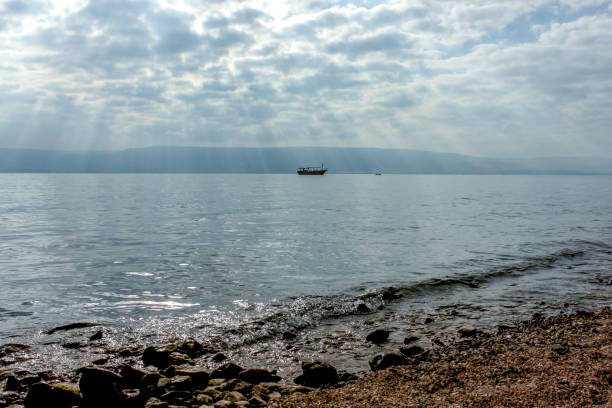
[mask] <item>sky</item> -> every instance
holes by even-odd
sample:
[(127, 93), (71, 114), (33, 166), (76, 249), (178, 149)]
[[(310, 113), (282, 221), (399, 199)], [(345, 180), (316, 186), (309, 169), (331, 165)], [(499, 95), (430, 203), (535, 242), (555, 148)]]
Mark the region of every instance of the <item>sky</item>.
[(493, 157), (578, 156), (612, 157), (612, 0), (404, 0), (400, 1), (268, 0), (89, 0), (0, 0), (0, 147), (76, 150), (119, 149), (150, 146), (327, 146), (419, 149)]

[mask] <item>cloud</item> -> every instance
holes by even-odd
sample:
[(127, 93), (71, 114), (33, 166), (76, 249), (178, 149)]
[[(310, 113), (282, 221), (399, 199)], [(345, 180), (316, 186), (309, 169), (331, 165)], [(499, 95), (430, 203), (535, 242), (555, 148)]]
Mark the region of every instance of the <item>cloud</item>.
[(526, 0), (483, 2), (475, 0), (405, 1), (222, 1), (169, 3), (156, 0), (25, 1), (7, 0), (0, 5), (0, 146), (76, 148), (122, 148), (152, 144), (241, 145), (334, 145), (414, 148), (495, 156), (512, 155), (602, 154), (611, 156), (612, 58), (608, 48), (612, 38), (612, 8), (610, 0)]

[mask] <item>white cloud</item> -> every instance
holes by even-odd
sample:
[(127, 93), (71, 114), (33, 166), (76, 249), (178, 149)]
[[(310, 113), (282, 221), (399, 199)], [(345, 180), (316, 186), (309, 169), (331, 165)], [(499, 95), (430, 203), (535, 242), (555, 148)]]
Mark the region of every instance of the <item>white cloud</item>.
[(351, 2), (262, 0), (250, 1), (197, 1), (92, 0), (88, 3), (59, 1), (29, 2), (11, 0), (3, 3), (0, 21), (0, 146), (55, 148), (120, 148), (153, 144), (226, 145), (341, 145), (416, 148), (498, 156), (588, 154), (611, 155), (612, 57), (608, 50), (612, 39), (610, 1), (597, 0), (476, 1), (472, 0)]

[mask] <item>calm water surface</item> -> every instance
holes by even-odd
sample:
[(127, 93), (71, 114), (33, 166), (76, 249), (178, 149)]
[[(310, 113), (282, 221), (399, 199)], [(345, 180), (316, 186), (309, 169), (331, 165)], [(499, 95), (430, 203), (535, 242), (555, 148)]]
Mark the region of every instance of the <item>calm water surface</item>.
[[(160, 342), (191, 336), (220, 348), (240, 359), (258, 359), (290, 371), (297, 357), (329, 355), (336, 363), (358, 372), (364, 364), (351, 362), (380, 350), (364, 344), (362, 334), (379, 323), (395, 329), (389, 347), (393, 347), (411, 330), (430, 337), (467, 323), (478, 326), (526, 315), (535, 311), (569, 308), (595, 308), (609, 303), (612, 253), (612, 176), (546, 176), (328, 175), (322, 176), (262, 175), (2, 174), (0, 180), (0, 343), (21, 342), (32, 344), (39, 358), (21, 364), (45, 365), (40, 360), (67, 367), (90, 361), (101, 349), (66, 350), (60, 346), (68, 337), (91, 334), (87, 332), (48, 336), (44, 330), (80, 320), (104, 324), (106, 348), (138, 343)], [(288, 352), (280, 337), (288, 329), (299, 334), (294, 351)], [(359, 304), (365, 304), (372, 313), (357, 313)], [(435, 318), (433, 324), (423, 325), (425, 315)]]

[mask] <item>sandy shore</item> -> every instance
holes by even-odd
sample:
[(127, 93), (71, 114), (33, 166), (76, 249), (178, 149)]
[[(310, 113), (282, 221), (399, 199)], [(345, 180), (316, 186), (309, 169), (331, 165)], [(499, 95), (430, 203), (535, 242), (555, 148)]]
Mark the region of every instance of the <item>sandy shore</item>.
[(408, 365), (396, 366), (369, 374), (340, 388), (330, 388), (306, 394), (293, 394), (269, 405), (273, 407), (293, 408), (298, 407), (543, 407), (584, 407), (597, 406), (612, 407), (612, 313), (609, 308), (594, 314), (582, 312), (545, 318), (537, 314), (533, 318), (514, 327), (500, 327), (489, 333), (479, 333), (459, 339), (453, 344), (436, 346), (425, 361), (410, 361)]

